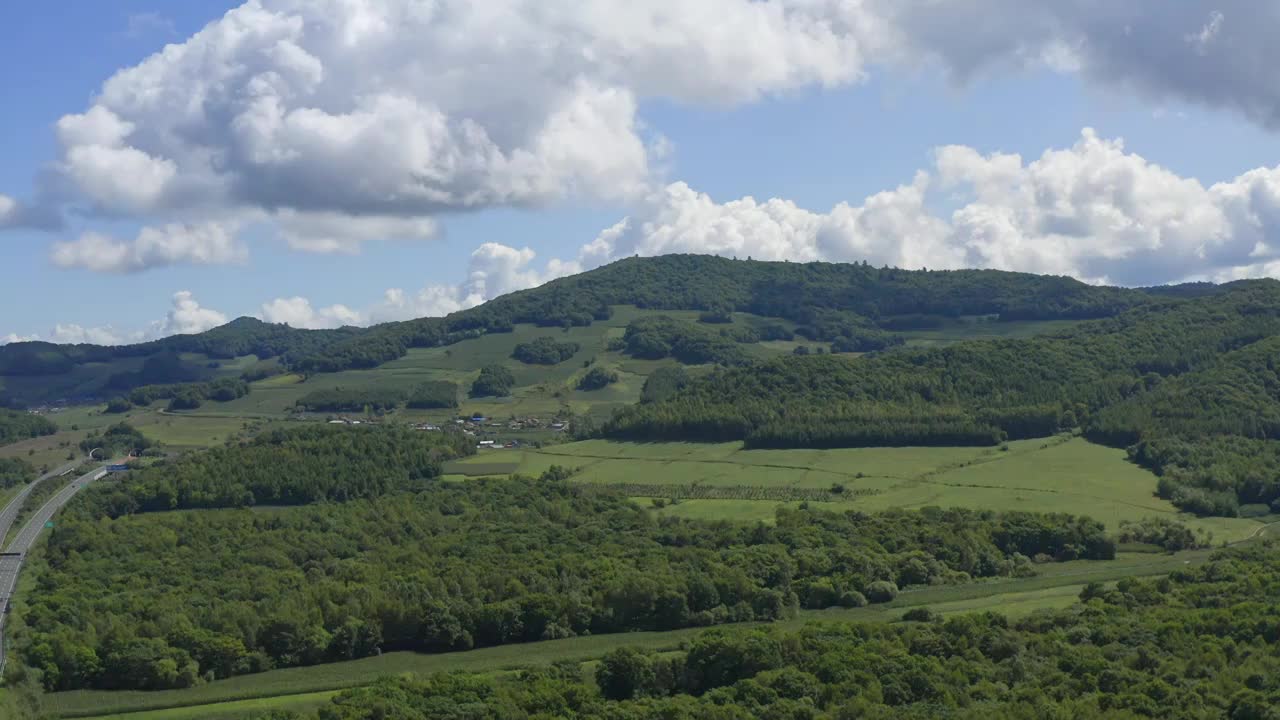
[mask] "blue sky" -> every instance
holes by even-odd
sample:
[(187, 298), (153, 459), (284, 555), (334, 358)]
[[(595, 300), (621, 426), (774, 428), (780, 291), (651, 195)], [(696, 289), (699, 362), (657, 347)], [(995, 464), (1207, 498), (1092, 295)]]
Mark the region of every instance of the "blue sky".
[[(942, 267), (974, 265), (1075, 275), (1087, 280), (1132, 283), (1276, 275), (1271, 249), (1280, 192), (1274, 87), (1252, 87), (1235, 51), (1248, 59), (1255, 36), (1229, 4), (1189, 2), (1183, 24), (1133, 34), (1152, 48), (1108, 47), (1088, 12), (1055, 20), (1080, 27), (1071, 63), (1000, 60), (1008, 37), (976, 38), (990, 45), (988, 67), (961, 84), (971, 48), (914, 47), (930, 38), (910, 17), (894, 17), (906, 39), (876, 56), (856, 26), (838, 40), (870, 57), (813, 59), (798, 51), (744, 58), (710, 34), (688, 52), (712, 62), (720, 51), (746, 69), (690, 79), (656, 71), (604, 69), (603, 59), (585, 63), (580, 73), (612, 94), (592, 95), (567, 80), (549, 81), (547, 91), (503, 88), (503, 77), (540, 62), (513, 49), (488, 76), (467, 58), (490, 49), (422, 50), (393, 37), (357, 49), (308, 29), (288, 40), (324, 69), (322, 81), (300, 81), (278, 93), (278, 101), (346, 121), (354, 98), (380, 93), (440, 109), (450, 122), (477, 121), (503, 152), (541, 151), (539, 169), (516, 182), (548, 187), (522, 198), (503, 168), (481, 167), (450, 177), (432, 157), (466, 141), (452, 134), (423, 155), (417, 174), (446, 173), (432, 189), (443, 194), (462, 188), (485, 199), (392, 205), (383, 191), (361, 195), (385, 170), (350, 164), (381, 146), (330, 159), (324, 146), (273, 133), (299, 168), (284, 168), (270, 187), (254, 182), (263, 165), (227, 170), (228, 194), (213, 201), (200, 168), (172, 138), (190, 131), (159, 108), (131, 101), (142, 88), (177, 90), (217, 65), (174, 60), (119, 92), (103, 93), (104, 81), (173, 43), (181, 44), (239, 2), (123, 2), (26, 4), (10, 8), (0, 35), (0, 93), (7, 100), (0, 121), (0, 196), (64, 218), (54, 230), (12, 220), (0, 233), (7, 282), (0, 285), (0, 338), (117, 341), (199, 329), (245, 313), (312, 328), (444, 312), (633, 252), (703, 251), (771, 258), (853, 260)], [(131, 130), (98, 165), (68, 170), (78, 142), (54, 130), (60, 118), (100, 107)], [(576, 93), (606, 128), (603, 135), (579, 123), (554, 138), (583, 157), (501, 138), (513, 128), (535, 133), (559, 101)], [(144, 187), (119, 149), (128, 147), (176, 167), (196, 190), (122, 196), (113, 187)], [(242, 89), (207, 101), (199, 146), (244, 151), (227, 108), (243, 111), (248, 79), (237, 77)], [(1168, 53), (1241, 78), (1238, 89), (1190, 85)], [(594, 59), (618, 42), (618, 28), (584, 22), (579, 35), (551, 36), (565, 46), (590, 45)], [(400, 73), (424, 53), (425, 77), (409, 82), (342, 77), (342, 63)], [(352, 218), (383, 223), (342, 231), (338, 251), (318, 252), (314, 233)], [(922, 204), (898, 192), (873, 207), (866, 198), (910, 182), (923, 169), (930, 177)], [(263, 50), (235, 47), (240, 63), (281, 62), (273, 78), (297, 69)], [(144, 227), (175, 238), (160, 255), (137, 250)], [(225, 242), (208, 247), (172, 228), (217, 226)], [(604, 250), (581, 250), (625, 216), (633, 220)], [(395, 117), (375, 110), (371, 126), (406, 144), (419, 135), (394, 136)], [(996, 173), (992, 153), (1021, 154), (1016, 177)], [(291, 229), (281, 210), (322, 213), (302, 231)], [(430, 74), (459, 75), (477, 97), (452, 98), (450, 84)], [(436, 223), (432, 237), (417, 236), (392, 224), (420, 220)], [(268, 11), (307, 18), (292, 2), (262, 0)], [(835, 80), (777, 79), (779, 65)], [(951, 145), (972, 149), (940, 164), (935, 149)], [(1029, 43), (1038, 18), (1028, 13), (1017, 40)], [(418, 300), (393, 304), (382, 299), (390, 287)], [(529, 22), (504, 29), (515, 38), (540, 31)], [(340, 193), (304, 182), (319, 171)], [(1085, 127), (1094, 128), (1098, 142), (1078, 146)], [(1034, 163), (1047, 149), (1063, 153), (1052, 163)], [(375, 13), (403, 4), (389, 0), (368, 5)], [(633, 109), (617, 111), (618, 92), (634, 101)], [(87, 233), (109, 238), (109, 248), (84, 240)], [(623, 59), (643, 67), (643, 49)], [(1050, 49), (1063, 38), (1038, 38)], [(763, 209), (771, 197), (788, 203)]]

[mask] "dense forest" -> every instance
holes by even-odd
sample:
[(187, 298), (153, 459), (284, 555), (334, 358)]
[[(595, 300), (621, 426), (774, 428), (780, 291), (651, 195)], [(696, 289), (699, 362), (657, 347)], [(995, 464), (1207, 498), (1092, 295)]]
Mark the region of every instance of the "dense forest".
[(17, 442), (21, 440), (53, 434), (58, 430), (57, 426), (45, 417), (25, 412), (5, 409), (0, 409), (0, 445)]
[(312, 391), (299, 399), (295, 404), (298, 410), (313, 412), (384, 412), (395, 408), (407, 399), (407, 394), (403, 389), (375, 386), (348, 388), (339, 387)]
[(684, 364), (697, 364), (714, 363), (726, 365), (745, 365), (751, 360), (738, 342), (759, 342), (759, 334), (750, 328), (707, 329), (694, 323), (660, 315), (635, 320), (628, 324), (621, 339), (617, 340), (617, 347), (633, 357), (654, 360), (672, 357)]
[(1161, 493), (1183, 508), (1203, 514), (1236, 515), (1240, 504), (1270, 505), (1280, 499), (1280, 452), (1273, 447), (1280, 436), (1280, 381), (1275, 364), (1280, 345), (1280, 284), (1268, 281), (1246, 282), (1192, 302), (1151, 302), (1111, 318), (1085, 323), (1055, 334), (1025, 339), (970, 342), (932, 349), (904, 349), (856, 359), (830, 355), (786, 357), (744, 368), (720, 369), (678, 390), (621, 411), (601, 429), (605, 436), (641, 440), (743, 440), (751, 447), (826, 447), (876, 445), (991, 445), (1010, 438), (1037, 437), (1080, 426), (1091, 440), (1132, 448), (1132, 458), (1162, 475)]
[[(31, 596), (17, 647), (48, 689), (185, 687), (209, 678), (353, 658), (393, 650), (442, 651), (587, 634), (663, 629), (785, 617), (800, 607), (856, 606), (890, 600), (904, 587), (1034, 573), (1032, 561), (1114, 557), (1115, 545), (1098, 522), (1070, 516), (929, 509), (873, 514), (780, 509), (774, 526), (655, 517), (623, 496), (566, 482), (556, 470), (539, 479), (478, 480), (461, 483), (432, 482), (442, 460), (473, 448), (460, 434), (313, 426), (266, 433), (254, 441), (180, 459), (90, 486), (74, 500), (50, 534), (45, 565), (34, 572), (43, 592)], [(254, 512), (237, 508), (179, 515), (155, 510), (311, 503), (288, 511)]]
[[(65, 374), (81, 364), (199, 352), (217, 360), (254, 354), (261, 360), (277, 357), (285, 367), (306, 374), (373, 367), (404, 355), (408, 348), (446, 345), (486, 333), (510, 331), (514, 323), (531, 323), (546, 327), (582, 326), (609, 317), (611, 305), (628, 304), (650, 309), (701, 310), (725, 320), (735, 311), (789, 320), (796, 325), (795, 333), (814, 341), (831, 342), (848, 351), (869, 351), (897, 344), (901, 338), (883, 329), (905, 314), (935, 316), (992, 315), (1005, 320), (1109, 317), (1152, 300), (1155, 292), (1091, 286), (1069, 278), (986, 270), (916, 271), (851, 264), (742, 261), (711, 256), (673, 255), (624, 259), (589, 272), (555, 280), (538, 288), (512, 293), (476, 307), (443, 317), (388, 323), (364, 329), (300, 330), (244, 317), (199, 335), (181, 335), (141, 344), (113, 347), (25, 342), (0, 346), (0, 376)], [(115, 376), (109, 389), (126, 390), (138, 385), (183, 383), (197, 378), (172, 378), (169, 368), (154, 367)]]
[(132, 513), (180, 509), (244, 507), (260, 504), (294, 505), (326, 500), (335, 501), (376, 496), (411, 487), (423, 480), (439, 476), (441, 463), (475, 452), (472, 443), (460, 434), (417, 432), (402, 428), (348, 427), (311, 424), (266, 432), (247, 442), (183, 456), (128, 473), (117, 482), (103, 484), (80, 500), (88, 514), (115, 517)]
[(16, 458), (0, 458), (0, 489), (6, 489), (28, 483), (36, 478), (36, 469), (24, 459)]
[(457, 673), (383, 679), (377, 684), (340, 693), (318, 711), (305, 715), (277, 711), (262, 720), (372, 720), (379, 717), (403, 720), (527, 720), (565, 716), (585, 720), (855, 720), (922, 720), (942, 717), (963, 720), (1121, 718), (1271, 720), (1280, 706), (1280, 624), (1273, 609), (1280, 594), (1280, 554), (1274, 544), (1224, 552), (1209, 564), (1156, 579), (1126, 579), (1109, 589), (1095, 583), (1084, 588), (1077, 605), (1012, 621), (994, 612), (941, 618), (925, 609), (910, 612), (906, 621), (889, 624), (811, 624), (793, 633), (769, 629), (710, 630), (696, 637), (676, 653), (654, 653), (623, 648), (607, 654), (588, 678), (575, 662), (498, 676)]
[(145, 407), (159, 400), (169, 400), (167, 410), (186, 410), (198, 408), (206, 401), (227, 402), (248, 395), (252, 387), (241, 378), (225, 377), (207, 382), (149, 385), (138, 386), (131, 390), (127, 396), (114, 398), (108, 402), (107, 413), (123, 413), (134, 407)]

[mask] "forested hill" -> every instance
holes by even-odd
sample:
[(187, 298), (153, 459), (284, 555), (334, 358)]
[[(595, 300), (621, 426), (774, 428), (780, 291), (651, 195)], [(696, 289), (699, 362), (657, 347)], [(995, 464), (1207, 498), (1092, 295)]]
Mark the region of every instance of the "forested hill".
[[(1088, 285), (1070, 278), (986, 270), (916, 271), (851, 264), (767, 262), (694, 255), (671, 255), (651, 258), (628, 258), (585, 273), (552, 281), (540, 287), (503, 296), (478, 307), (443, 317), (382, 324), (365, 329), (301, 330), (244, 318), (201, 334), (175, 336), (146, 343), (114, 347), (28, 342), (0, 346), (0, 375), (44, 375), (66, 373), (79, 364), (170, 353), (203, 353), (216, 359), (247, 355), (279, 359), (288, 368), (306, 373), (372, 367), (403, 355), (407, 348), (447, 344), (489, 332), (504, 332), (517, 322), (549, 326), (586, 325), (609, 316), (611, 305), (721, 312), (742, 311), (794, 321), (799, 335), (819, 342), (845, 337), (871, 348), (894, 344), (896, 338), (889, 331), (942, 316), (997, 315), (1001, 320), (1109, 317), (1154, 298), (1150, 292)], [(139, 384), (169, 381), (141, 378)]]
[(609, 437), (643, 440), (743, 440), (753, 447), (837, 447), (890, 445), (994, 445), (1007, 438), (1037, 437), (1082, 426), (1089, 439), (1132, 449), (1134, 459), (1162, 474), (1160, 492), (1179, 506), (1201, 514), (1234, 515), (1247, 505), (1280, 507), (1280, 374), (1280, 282), (1255, 280), (1195, 299), (1150, 302), (1113, 317), (1036, 338), (973, 342), (932, 349), (904, 349), (871, 357), (825, 356), (784, 358), (746, 368), (723, 369), (693, 382), (672, 397), (623, 409), (602, 430)]

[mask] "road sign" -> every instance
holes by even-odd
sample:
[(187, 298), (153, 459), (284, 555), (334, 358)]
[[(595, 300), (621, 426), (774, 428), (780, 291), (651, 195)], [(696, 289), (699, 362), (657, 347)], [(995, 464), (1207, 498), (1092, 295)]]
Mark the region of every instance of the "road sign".
[(46, 528), (52, 528), (54, 525), (53, 521), (48, 521), (44, 524)]

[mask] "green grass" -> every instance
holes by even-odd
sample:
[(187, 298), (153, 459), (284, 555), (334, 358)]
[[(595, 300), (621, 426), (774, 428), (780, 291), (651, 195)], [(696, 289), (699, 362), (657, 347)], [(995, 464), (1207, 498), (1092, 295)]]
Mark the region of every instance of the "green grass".
[(999, 322), (979, 321), (974, 318), (962, 318), (934, 329), (903, 331), (899, 333), (907, 339), (907, 344), (911, 346), (935, 346), (970, 340), (1030, 337), (1037, 335), (1052, 334), (1072, 327), (1080, 322), (1076, 320), (1022, 321)]
[(188, 706), (136, 712), (92, 716), (100, 720), (236, 720), (272, 710), (283, 710), (303, 712), (317, 708), (326, 703), (338, 690), (325, 691)]
[[(400, 652), (348, 662), (278, 670), (217, 681), (186, 690), (162, 691), (75, 691), (46, 695), (45, 708), (58, 717), (98, 717), (108, 714), (196, 706), (259, 698), (282, 698), (364, 685), (386, 675), (408, 672), (420, 674), (444, 671), (490, 672), (567, 660), (587, 661), (618, 647), (628, 646), (656, 650), (673, 650), (704, 628), (692, 628), (673, 631), (624, 633), (581, 637), (434, 655)], [(1208, 551), (1194, 551), (1175, 555), (1123, 554), (1114, 561), (1078, 561), (1039, 566), (1037, 577), (908, 589), (890, 603), (862, 608), (801, 611), (797, 617), (774, 624), (791, 630), (812, 621), (894, 621), (908, 608), (928, 606), (942, 613), (994, 610), (1020, 616), (1038, 609), (1068, 606), (1088, 582), (1111, 582), (1125, 577), (1157, 575), (1206, 560)], [(149, 718), (206, 718), (202, 715), (157, 714)]]
[(217, 446), (244, 431), (247, 421), (242, 418), (209, 416), (197, 411), (193, 414), (177, 413), (166, 413), (156, 410), (132, 416), (129, 420), (148, 438), (162, 443), (169, 449), (187, 449)]
[[(336, 388), (377, 387), (407, 390), (427, 380), (446, 380), (460, 384), (461, 409), (397, 414), (416, 419), (439, 420), (461, 413), (480, 413), (490, 417), (527, 416), (551, 416), (563, 410), (606, 419), (614, 409), (636, 402), (646, 377), (658, 367), (672, 362), (636, 360), (606, 349), (608, 339), (620, 336), (628, 322), (641, 317), (663, 314), (693, 320), (698, 316), (694, 311), (653, 311), (618, 305), (609, 320), (566, 330), (518, 324), (511, 333), (490, 334), (444, 347), (410, 349), (405, 356), (375, 368), (317, 375), (303, 381), (296, 375), (276, 376), (253, 384), (253, 390), (249, 395), (225, 404), (210, 404), (199, 411), (203, 414), (243, 417), (268, 417), (285, 415), (301, 397), (315, 390)], [(516, 344), (544, 336), (578, 343), (581, 349), (566, 361), (550, 366), (527, 365), (509, 357)], [(464, 395), (483, 365), (499, 364), (511, 369), (517, 384), (510, 398), (469, 398)], [(604, 389), (587, 392), (576, 390), (576, 382), (588, 360), (619, 371), (620, 381)], [(763, 344), (751, 347), (752, 352), (764, 358), (790, 351)], [(765, 321), (742, 313), (737, 321), (751, 325)]]
[(1127, 461), (1124, 451), (1065, 437), (1009, 442), (1007, 451), (994, 447), (863, 448), (824, 450), (744, 450), (741, 443), (625, 443), (596, 440), (556, 445), (540, 449), (495, 450), (449, 465), (449, 473), (469, 476), (518, 473), (536, 475), (555, 464), (579, 469), (578, 482), (610, 485), (717, 485), (742, 490), (735, 499), (689, 500), (655, 511), (689, 518), (769, 520), (779, 503), (749, 499), (751, 487), (829, 488), (835, 483), (862, 494), (841, 498), (829, 505), (870, 511), (931, 506), (1069, 513), (1091, 516), (1116, 531), (1122, 521), (1154, 516), (1178, 518), (1190, 526), (1212, 532), (1215, 540), (1232, 541), (1245, 538), (1260, 526), (1257, 520), (1234, 518), (1197, 518), (1179, 513), (1172, 504), (1155, 496), (1156, 476)]

